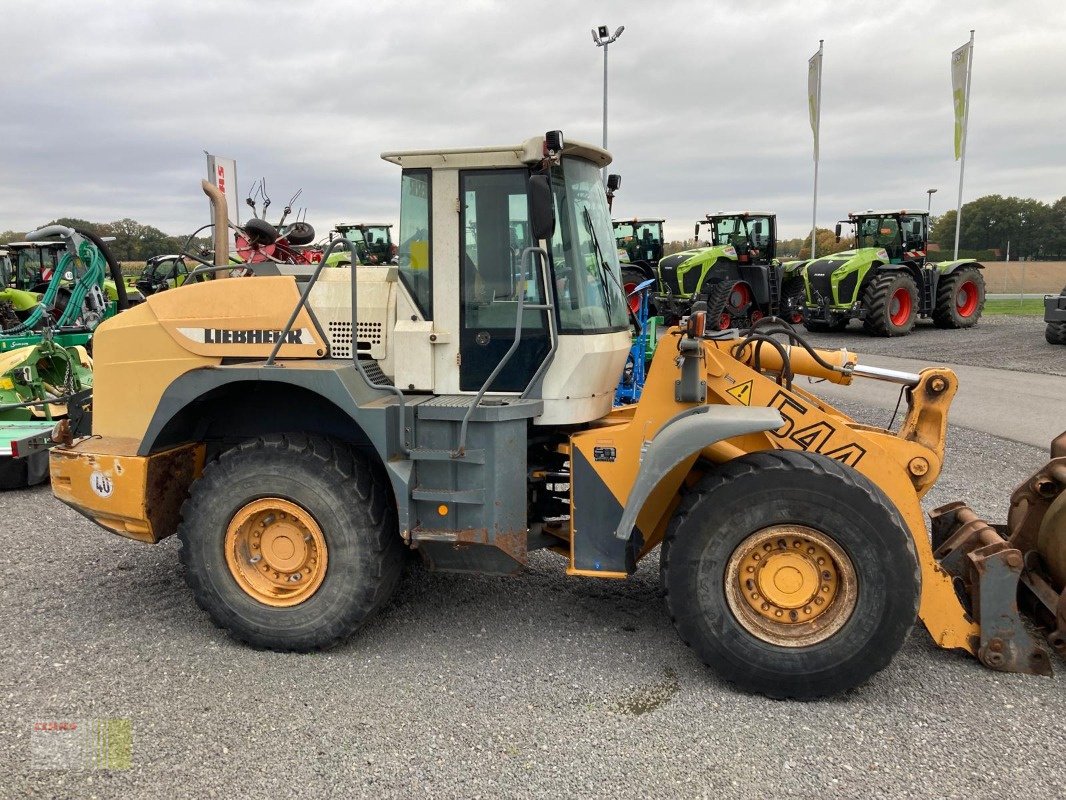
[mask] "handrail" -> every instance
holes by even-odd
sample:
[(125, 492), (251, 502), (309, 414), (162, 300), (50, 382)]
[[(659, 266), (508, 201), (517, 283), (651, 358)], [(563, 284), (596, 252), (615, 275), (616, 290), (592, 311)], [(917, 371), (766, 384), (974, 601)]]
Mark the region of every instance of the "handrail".
[(464, 456), (468, 424), (471, 417), (489, 388), (517, 350), (522, 337), (523, 323), (523, 314), (526, 309), (552, 311), (553, 305), (549, 303), (545, 304), (525, 305), (525, 262), (527, 254), (531, 256), (530, 260), (532, 264), (532, 253), (540, 253), (547, 262), (548, 253), (542, 248), (535, 246), (525, 247), (522, 252), (520, 262), (523, 269), (523, 288), (519, 295), (516, 314), (515, 336), (511, 346), (501, 359), (485, 381), (461, 421), (458, 446), (451, 454), (453, 458), (460, 458)]

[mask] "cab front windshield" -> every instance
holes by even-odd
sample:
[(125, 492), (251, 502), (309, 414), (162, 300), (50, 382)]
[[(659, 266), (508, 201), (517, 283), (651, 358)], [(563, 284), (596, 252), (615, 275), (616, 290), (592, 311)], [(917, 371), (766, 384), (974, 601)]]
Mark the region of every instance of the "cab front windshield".
[(740, 216), (717, 218), (713, 223), (716, 245), (732, 245), (745, 252), (749, 246), (761, 251), (767, 249), (770, 242), (771, 235), (769, 218), (765, 216), (744, 217)]
[(560, 331), (574, 333), (595, 333), (627, 329), (628, 307), (622, 293), (619, 264), (610, 214), (600, 173), (593, 163), (582, 158), (564, 157), (560, 166), (552, 167), (551, 176), (557, 223), (551, 246), (552, 266)]
[(859, 219), (856, 230), (856, 248), (870, 248), (868, 247), (891, 249), (899, 245), (900, 238), (900, 230), (897, 218), (893, 216), (870, 216)]

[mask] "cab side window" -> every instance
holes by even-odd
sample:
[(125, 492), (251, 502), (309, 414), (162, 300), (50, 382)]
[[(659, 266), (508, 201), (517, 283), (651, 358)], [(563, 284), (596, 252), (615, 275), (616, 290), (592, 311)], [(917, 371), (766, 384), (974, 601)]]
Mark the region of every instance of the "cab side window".
[(431, 200), (431, 171), (427, 169), (409, 169), (403, 171), (401, 185), (401, 209), (397, 260), (399, 276), (426, 319), (432, 319), (431, 232), (432, 205)]

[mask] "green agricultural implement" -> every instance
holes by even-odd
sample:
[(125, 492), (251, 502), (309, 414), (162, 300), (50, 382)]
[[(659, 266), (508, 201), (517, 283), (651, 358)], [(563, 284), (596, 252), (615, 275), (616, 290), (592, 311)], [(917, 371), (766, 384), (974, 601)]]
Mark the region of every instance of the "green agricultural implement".
[(934, 262), (928, 260), (928, 214), (924, 210), (869, 211), (853, 213), (836, 225), (836, 239), (840, 242), (842, 225), (855, 226), (855, 248), (807, 262), (803, 272), (807, 287), (802, 319), (808, 330), (822, 332), (843, 330), (852, 319), (861, 319), (866, 332), (882, 336), (905, 335), (913, 329), (918, 318), (931, 318), (939, 328), (967, 328), (976, 324), (984, 308), (985, 286), (981, 264), (968, 259)]
[(20, 488), (44, 482), (48, 475), (48, 449), (53, 443), (53, 432), (58, 422), (73, 417), (77, 430), (88, 421), (82, 419), (91, 394), (92, 380), (91, 360), (83, 346), (63, 346), (47, 338), (38, 343), (0, 353), (0, 490)]
[[(393, 263), (395, 259), (397, 250), (391, 239), (391, 224), (379, 223), (338, 223), (330, 234), (330, 242), (339, 237), (343, 237), (353, 244), (359, 263), (373, 265)], [(349, 266), (351, 257), (348, 250), (340, 250), (330, 255), (327, 259), (328, 266)]]
[[(89, 354), (91, 336), (98, 325), (129, 304), (119, 266), (101, 239), (93, 234), (53, 225), (30, 234), (27, 248), (18, 243), (14, 249), (19, 259), (0, 259), (2, 285), (0, 289), (0, 489), (16, 488), (41, 482), (47, 477), (47, 451), (57, 422), (79, 414), (92, 389), (92, 364)], [(117, 300), (108, 300), (103, 287), (109, 276), (116, 289)], [(36, 280), (37, 292), (15, 287)], [(36, 243), (47, 241), (47, 246), (37, 248)], [(63, 237), (58, 243), (49, 237)], [(51, 254), (58, 255), (53, 264)]]
[(1045, 296), (1045, 315), (1044, 319), (1046, 323), (1045, 336), (1047, 342), (1051, 344), (1066, 345), (1066, 286), (1058, 296)]
[(709, 245), (680, 252), (662, 258), (658, 264), (659, 302), (669, 321), (685, 316), (693, 301), (700, 298), (708, 303), (708, 326), (720, 330), (755, 322), (766, 316), (779, 316), (791, 322), (799, 322), (803, 283), (798, 270), (800, 262), (783, 265), (776, 258), (776, 214), (746, 211), (709, 214), (695, 225), (695, 235), (698, 241), (703, 227), (709, 228)]
[[(49, 239), (37, 241), (19, 241), (2, 245), (10, 254), (11, 268), (0, 288), (6, 287), (40, 295), (46, 292), (50, 282), (59, 270), (59, 265), (68, 246), (63, 240)], [(101, 287), (108, 302), (118, 302), (118, 290), (115, 276), (106, 274)], [(131, 305), (144, 301), (143, 295), (126, 279), (127, 302)], [(111, 241), (114, 237), (100, 237), (101, 242)], [(73, 279), (72, 275), (63, 279), (69, 284)], [(61, 299), (64, 293), (60, 291)]]

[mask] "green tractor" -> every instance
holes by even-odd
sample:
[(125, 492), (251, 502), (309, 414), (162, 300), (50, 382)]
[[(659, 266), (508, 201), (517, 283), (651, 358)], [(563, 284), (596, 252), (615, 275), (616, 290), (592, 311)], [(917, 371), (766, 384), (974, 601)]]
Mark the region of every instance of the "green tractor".
[[(330, 234), (330, 242), (339, 237), (343, 237), (352, 243), (360, 264), (378, 265), (394, 263), (398, 251), (391, 238), (391, 224), (377, 223), (338, 223)], [(348, 250), (340, 250), (329, 256), (326, 263), (330, 266), (347, 266), (351, 263)]]
[(803, 272), (807, 285), (802, 321), (808, 330), (820, 332), (843, 330), (852, 319), (861, 319), (867, 333), (883, 336), (905, 335), (913, 329), (918, 318), (931, 318), (939, 328), (967, 328), (976, 324), (984, 308), (985, 288), (981, 264), (967, 259), (939, 262), (928, 261), (928, 212), (907, 210), (868, 211), (853, 214), (836, 224), (836, 239), (840, 242), (842, 225), (854, 226), (856, 247), (807, 262)]
[[(46, 292), (67, 248), (65, 241), (56, 239), (38, 241), (19, 241), (1, 245), (9, 252), (10, 264), (6, 279), (0, 287), (13, 289), (26, 294), (14, 305), (30, 302), (29, 295), (39, 296)], [(115, 277), (105, 274), (101, 288), (108, 303), (117, 303), (119, 294)], [(131, 305), (143, 302), (144, 297), (127, 279), (126, 284), (127, 302)], [(60, 303), (69, 292), (62, 290), (59, 294)], [(63, 279), (68, 286), (73, 282), (73, 275)], [(102, 242), (113, 241), (113, 237), (99, 237)]]
[(670, 321), (685, 316), (694, 299), (705, 299), (708, 305), (708, 325), (719, 330), (757, 321), (766, 316), (779, 316), (791, 322), (800, 322), (803, 296), (803, 281), (799, 271), (802, 261), (783, 265), (776, 259), (776, 214), (746, 211), (709, 214), (694, 227), (697, 241), (704, 226), (710, 229), (709, 244), (663, 257), (658, 264), (659, 301)]
[[(191, 271), (184, 255), (168, 254), (154, 256), (147, 259), (144, 269), (138, 277), (126, 279), (127, 292), (137, 292), (142, 297), (146, 297), (155, 293), (183, 285), (188, 279), (188, 273)], [(197, 281), (205, 279), (204, 275), (197, 275), (192, 280)]]
[(647, 279), (657, 279), (656, 268), (663, 255), (663, 219), (635, 219), (613, 220), (613, 226), (619, 260), (621, 266), (623, 282), (627, 295), (638, 285)]

